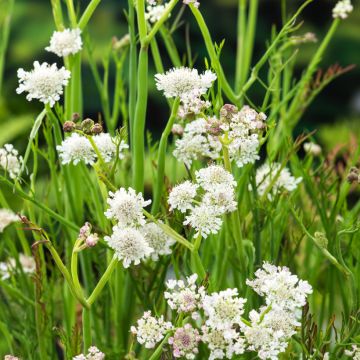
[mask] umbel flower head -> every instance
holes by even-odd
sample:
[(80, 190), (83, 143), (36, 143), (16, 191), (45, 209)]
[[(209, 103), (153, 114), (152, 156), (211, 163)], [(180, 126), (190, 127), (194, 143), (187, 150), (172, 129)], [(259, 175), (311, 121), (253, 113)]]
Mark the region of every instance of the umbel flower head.
[(172, 345), (173, 351), (173, 357), (178, 358), (184, 357), (186, 359), (195, 359), (198, 352), (198, 345), (201, 339), (201, 337), (198, 330), (194, 328), (189, 324), (185, 324), (182, 328), (177, 328), (173, 336), (169, 338), (168, 342)]
[(97, 347), (93, 346), (92, 346), (88, 349), (88, 353), (86, 355), (82, 354), (73, 357), (73, 360), (104, 360), (105, 358), (105, 354), (100, 351)]
[(113, 227), (113, 235), (104, 237), (104, 239), (108, 244), (115, 252), (114, 256), (120, 261), (122, 261), (124, 268), (128, 268), (131, 264), (137, 265), (144, 259), (150, 256), (153, 251), (153, 248), (151, 248), (139, 230), (129, 227), (121, 228), (118, 226)]
[(167, 8), (169, 4), (170, 3), (165, 3), (163, 4), (156, 1), (150, 0), (151, 1), (148, 0), (147, 3), (145, 17), (146, 21), (147, 20), (151, 23), (156, 23), (162, 16), (164, 12)]
[(26, 97), (27, 100), (37, 99), (45, 104), (49, 104), (52, 108), (55, 103), (60, 100), (60, 97), (63, 93), (63, 87), (67, 85), (70, 77), (71, 73), (62, 66), (59, 70), (56, 64), (49, 65), (49, 64), (45, 62), (41, 64), (37, 61), (33, 62), (34, 69), (28, 72), (24, 71), (24, 69), (20, 68), (17, 73), (19, 80), (19, 86), (15, 91), (19, 94), (26, 92), (28, 93)]
[(333, 17), (333, 18), (337, 18), (346, 19), (351, 12), (353, 11), (353, 7), (350, 0), (340, 0), (342, 1), (338, 1), (338, 2), (333, 9), (332, 13)]
[(81, 29), (65, 29), (62, 31), (54, 31), (54, 32), (50, 40), (50, 45), (44, 49), (55, 54), (60, 57), (64, 57), (79, 52), (82, 48)]
[(14, 179), (19, 175), (23, 161), (22, 157), (18, 155), (18, 151), (16, 150), (12, 144), (5, 144), (3, 148), (0, 148), (0, 168), (1, 168), (8, 174), (10, 178)]
[(183, 3), (187, 5), (193, 4), (194, 6), (194, 7), (198, 8), (200, 6), (200, 2), (196, 0), (183, 0)]
[(131, 332), (137, 336), (137, 340), (140, 344), (144, 344), (145, 348), (149, 349), (154, 348), (156, 344), (162, 340), (167, 331), (169, 331), (173, 327), (171, 323), (165, 321), (163, 316), (156, 318), (151, 315), (151, 311), (146, 311), (143, 315), (137, 322), (137, 326), (131, 326)]
[(145, 201), (141, 193), (136, 194), (135, 190), (129, 187), (128, 190), (121, 188), (114, 193), (110, 191), (107, 201), (109, 208), (105, 213), (107, 218), (116, 220), (120, 226), (141, 226), (145, 225), (145, 218), (143, 214), (143, 208), (150, 204), (151, 200)]
[(164, 92), (165, 97), (170, 98), (178, 97), (181, 98), (187, 95), (195, 92), (197, 96), (200, 95), (205, 94), (212, 84), (216, 79), (216, 75), (209, 70), (205, 71), (203, 74), (199, 74), (198, 70), (185, 67), (178, 68), (174, 68), (168, 71), (164, 74), (156, 74), (155, 77), (157, 89)]
[(9, 209), (1, 208), (0, 211), (0, 233), (2, 233), (7, 226), (14, 222), (18, 221), (19, 219), (17, 215), (10, 210)]

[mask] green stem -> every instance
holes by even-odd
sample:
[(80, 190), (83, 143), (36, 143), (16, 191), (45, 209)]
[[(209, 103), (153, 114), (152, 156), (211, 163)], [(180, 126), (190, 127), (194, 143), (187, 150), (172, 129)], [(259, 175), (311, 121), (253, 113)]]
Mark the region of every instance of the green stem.
[(210, 33), (202, 15), (198, 9), (192, 4), (190, 4), (190, 8), (196, 20), (204, 39), (207, 50), (211, 60), (212, 65), (217, 74), (219, 81), (224, 92), (227, 97), (234, 103), (238, 103), (238, 99), (236, 95), (232, 89), (227, 81), (221, 65), (218, 57), (216, 53), (212, 39)]
[(155, 360), (159, 359), (162, 353), (164, 347), (168, 340), (171, 335), (171, 333), (168, 333), (165, 337), (157, 347), (156, 349), (149, 359), (150, 360)]
[(138, 92), (135, 113), (133, 133), (132, 140), (133, 138), (133, 187), (138, 192), (143, 192), (144, 188), (144, 170), (145, 148), (144, 137), (148, 91), (148, 87), (147, 83), (148, 79), (148, 47), (141, 47), (140, 51), (138, 69), (138, 84), (137, 88)]
[(78, 26), (81, 30), (84, 30), (92, 15), (97, 7), (101, 1), (102, 0), (91, 0), (84, 12), (79, 21)]
[(115, 269), (118, 263), (118, 261), (114, 255), (105, 272), (101, 278), (93, 291), (87, 300), (87, 304), (90, 305), (94, 303), (94, 302), (100, 294), (102, 290), (106, 284), (109, 280), (111, 275)]
[(78, 247), (82, 240), (81, 239), (77, 239), (74, 245), (71, 258), (71, 274), (74, 285), (78, 294), (83, 294), (82, 288), (79, 280), (78, 273)]
[(73, 0), (66, 0), (67, 10), (68, 8), (68, 13), (72, 28), (76, 28), (77, 24), (76, 14), (73, 2)]
[(166, 153), (168, 138), (170, 134), (175, 120), (177, 116), (178, 110), (180, 104), (180, 100), (178, 97), (174, 102), (172, 108), (171, 114), (165, 129), (162, 134), (160, 142), (158, 151), (157, 172), (157, 178), (154, 190), (154, 195), (152, 208), (151, 210), (152, 214), (155, 214), (159, 211), (160, 205), (161, 196), (163, 188), (165, 169), (165, 163)]
[(247, 0), (238, 0), (238, 14), (237, 37), (237, 50), (236, 61), (235, 84), (235, 92), (238, 93), (241, 88), (241, 79), (244, 72), (244, 68), (243, 63), (244, 65), (245, 44), (246, 34), (245, 35), (246, 29), (246, 10)]
[(85, 354), (89, 348), (92, 344), (91, 325), (91, 313), (90, 309), (84, 308), (82, 310), (82, 315), (83, 335), (83, 350)]
[(191, 253), (191, 262), (192, 266), (195, 271), (200, 277), (203, 280), (206, 276), (206, 272), (199, 254), (199, 250), (201, 243), (202, 237), (200, 233), (196, 238), (194, 244), (194, 248), (192, 252)]

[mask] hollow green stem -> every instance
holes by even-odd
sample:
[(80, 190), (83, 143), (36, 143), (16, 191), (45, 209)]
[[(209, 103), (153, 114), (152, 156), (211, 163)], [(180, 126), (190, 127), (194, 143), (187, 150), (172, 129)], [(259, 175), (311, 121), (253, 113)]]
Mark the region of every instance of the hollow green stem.
[(106, 285), (110, 278), (118, 263), (118, 261), (114, 256), (108, 266), (105, 272), (97, 284), (95, 288), (87, 300), (87, 304), (90, 305), (94, 303), (94, 302), (100, 294), (104, 287)]
[(161, 137), (158, 151), (157, 172), (157, 176), (156, 183), (154, 189), (154, 195), (152, 209), (151, 208), (152, 214), (156, 214), (159, 211), (161, 196), (163, 188), (165, 169), (165, 163), (167, 144), (170, 133), (177, 115), (180, 103), (180, 98), (176, 98), (172, 106), (172, 109), (170, 117), (164, 131), (163, 132)]
[(97, 7), (101, 1), (102, 0), (92, 0), (88, 5), (84, 12), (79, 21), (78, 26), (81, 30), (84, 30), (92, 15)]
[(82, 310), (82, 316), (83, 336), (83, 349), (84, 353), (86, 353), (91, 345), (92, 345), (91, 323), (91, 313), (90, 309), (84, 308)]

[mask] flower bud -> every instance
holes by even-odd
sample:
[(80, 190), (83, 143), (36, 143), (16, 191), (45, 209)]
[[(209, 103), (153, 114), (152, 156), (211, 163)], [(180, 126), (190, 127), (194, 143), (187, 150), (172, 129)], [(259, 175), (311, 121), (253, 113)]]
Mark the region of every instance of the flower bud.
[(99, 134), (103, 132), (103, 128), (101, 124), (100, 123), (96, 123), (96, 125), (95, 123), (91, 130), (92, 132), (92, 134)]
[(86, 238), (85, 242), (88, 247), (92, 247), (96, 246), (97, 242), (98, 244), (99, 239), (98, 234), (94, 233), (95, 234), (91, 234)]
[(221, 121), (214, 117), (212, 118), (210, 118), (207, 120), (206, 129), (208, 133), (215, 136), (220, 135), (223, 131), (221, 127), (222, 124)]
[(71, 132), (76, 129), (76, 124), (72, 121), (65, 121), (63, 125), (63, 131), (66, 132)]
[(179, 124), (174, 124), (171, 131), (172, 131), (172, 134), (175, 135), (182, 136), (184, 132), (184, 128)]
[(94, 121), (88, 117), (81, 122), (81, 129), (85, 134), (89, 134), (89, 136), (92, 132), (92, 129), (94, 125)]
[(220, 117), (221, 121), (230, 121), (233, 116), (234, 115), (238, 112), (238, 108), (234, 105), (230, 104), (225, 104), (220, 110)]
[(360, 183), (360, 180), (359, 169), (355, 168), (357, 167), (352, 167), (350, 170), (348, 175), (347, 176), (347, 181), (351, 184), (355, 182)]
[(78, 113), (73, 113), (72, 116), (72, 121), (76, 122), (77, 121), (80, 119), (80, 114)]
[(86, 240), (86, 238), (90, 235), (91, 231), (91, 224), (88, 222), (86, 222), (80, 229), (79, 235), (79, 239)]

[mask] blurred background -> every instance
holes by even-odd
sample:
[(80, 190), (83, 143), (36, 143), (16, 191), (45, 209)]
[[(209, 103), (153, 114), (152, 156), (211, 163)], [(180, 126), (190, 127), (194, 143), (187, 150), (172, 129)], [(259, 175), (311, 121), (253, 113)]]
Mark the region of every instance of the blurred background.
[[(34, 60), (62, 63), (60, 59), (44, 50), (54, 29), (50, 0), (15, 0), (15, 6), (11, 23), (10, 39), (4, 68), (3, 101), (0, 111), (0, 145), (6, 142), (15, 142), (20, 151), (26, 146), (26, 138), (34, 116), (42, 109), (39, 102), (30, 103), (25, 100), (25, 96), (16, 94), (17, 80), (16, 72), (19, 67), (29, 70)], [(330, 149), (337, 143), (347, 143), (351, 132), (357, 137), (360, 132), (359, 122), (360, 116), (360, 69), (357, 65), (353, 70), (334, 81), (320, 95), (310, 107), (297, 128), (297, 132), (318, 129), (316, 136), (319, 142)], [(225, 38), (225, 43), (222, 54), (222, 63), (231, 84), (235, 67), (237, 0), (200, 0), (202, 12), (212, 34), (213, 40), (219, 43)], [(124, 11), (127, 5), (127, 0), (103, 0), (91, 21), (89, 35), (92, 40), (97, 61), (100, 69), (103, 55), (109, 47), (113, 36), (120, 38), (127, 33), (126, 17)], [(359, 63), (360, 53), (360, 4), (353, 1), (355, 10), (348, 19), (342, 22), (320, 66), (325, 70), (330, 66), (337, 63), (343, 67)], [(331, 11), (336, 1), (330, 0), (315, 0), (302, 15), (303, 25), (297, 34), (300, 35), (310, 31), (316, 34), (320, 42), (301, 45), (296, 71), (300, 74), (329, 28), (332, 19)], [(256, 44), (253, 62), (257, 60), (264, 51), (273, 25), (281, 26), (280, 0), (260, 0), (260, 10), (256, 35)], [(201, 35), (193, 21), (190, 11), (186, 8), (179, 27), (175, 33), (175, 38), (180, 54), (186, 53), (185, 36), (187, 26), (190, 31), (190, 39), (193, 55), (197, 58), (195, 67), (203, 71), (206, 52)], [(149, 78), (150, 96), (147, 125), (156, 138), (168, 116), (168, 108), (162, 96), (157, 93), (153, 77)], [(84, 100), (84, 116), (96, 118), (101, 107), (91, 72), (85, 57), (83, 68)], [(303, 1), (290, 0), (288, 4), (288, 10), (291, 14)], [(0, 0), (0, 25), (5, 21), (2, 9), (6, 5), (7, 0)], [(256, 103), (261, 103), (262, 99), (255, 88), (251, 94), (252, 100)], [(9, 117), (19, 119), (11, 127), (7, 126)], [(170, 62), (165, 55), (163, 59), (165, 68), (171, 67)], [(78, 6), (85, 7), (89, 1), (78, 1)], [(162, 43), (159, 39), (160, 52), (166, 54)], [(114, 83), (113, 74), (110, 72), (110, 84)]]

